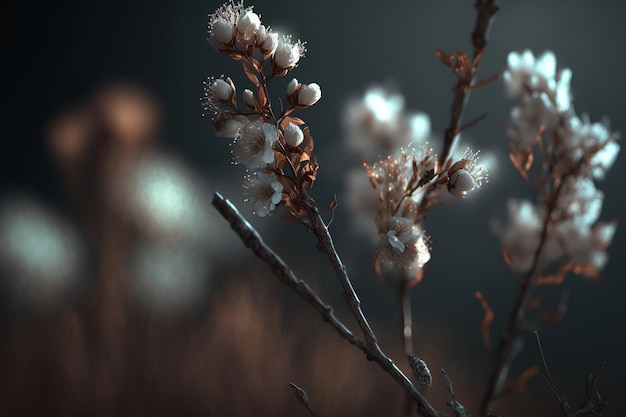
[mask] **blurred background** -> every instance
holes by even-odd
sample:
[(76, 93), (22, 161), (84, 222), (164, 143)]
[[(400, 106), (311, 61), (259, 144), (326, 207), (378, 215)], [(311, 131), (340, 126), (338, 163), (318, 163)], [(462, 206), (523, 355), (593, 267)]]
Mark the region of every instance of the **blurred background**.
[[(254, 218), (241, 193), (242, 167), (232, 166), (228, 139), (216, 138), (199, 102), (206, 76), (230, 75), (241, 90), (247, 82), (239, 65), (218, 54), (206, 41), (207, 16), (222, 4), (215, 1), (126, 1), (92, 2), (4, 1), (0, 7), (1, 88), (0, 135), (0, 414), (25, 415), (307, 415), (287, 387), (289, 380), (304, 386), (318, 415), (401, 415), (403, 395), (388, 376), (337, 337), (310, 309), (275, 281), (268, 268), (247, 251), (209, 204), (214, 190), (231, 199), (301, 278), (307, 279), (353, 328), (331, 269), (310, 236), (297, 226), (281, 221), (279, 213), (265, 219)], [(393, 86), (406, 97), (406, 109), (428, 113), (435, 137), (447, 128), (454, 78), (437, 60), (434, 51), (468, 50), (475, 16), (471, 1), (257, 1), (254, 5), (264, 24), (307, 41), (307, 56), (291, 74), (303, 83), (319, 82), (323, 100), (299, 114), (311, 127), (321, 168), (312, 196), (324, 207), (336, 193), (339, 204), (331, 230), (370, 320), (389, 353), (403, 364), (397, 302), (371, 269), (372, 249), (353, 228), (342, 198), (346, 191), (344, 175), (360, 163), (347, 149), (341, 116), (345, 104), (376, 83)], [(473, 293), (480, 289), (495, 312), (491, 342), (497, 341), (516, 291), (516, 281), (500, 255), (498, 241), (488, 228), (494, 218), (505, 218), (507, 199), (532, 196), (509, 161), (505, 129), (510, 107), (499, 81), (473, 92), (465, 120), (487, 113), (489, 117), (467, 132), (466, 141), (494, 158), (489, 183), (465, 201), (432, 210), (425, 226), (432, 239), (432, 255), (423, 282), (413, 289), (415, 349), (435, 373), (435, 391), (426, 395), (443, 411), (446, 394), (437, 369), (444, 367), (453, 380), (459, 400), (471, 408), (478, 404), (491, 364), (479, 330), (483, 312)], [(615, 1), (534, 1), (502, 2), (479, 73), (484, 77), (503, 71), (510, 50), (555, 51), (559, 66), (572, 68), (575, 109), (596, 121), (608, 115), (613, 130), (625, 131), (623, 59), (618, 42), (626, 37), (625, 4)], [(584, 376), (608, 362), (600, 377), (600, 393), (612, 403), (607, 416), (626, 415), (626, 360), (624, 253), (626, 242), (620, 224), (599, 282), (569, 276), (563, 285), (540, 290), (543, 306), (555, 305), (566, 290), (570, 304), (561, 322), (540, 329), (545, 354), (557, 386), (576, 406), (584, 394)], [(555, 415), (556, 403), (540, 377), (530, 379), (525, 390), (501, 401), (502, 416)], [(626, 165), (621, 155), (599, 188), (606, 193), (602, 218), (622, 221), (626, 200), (623, 194)], [(530, 338), (512, 370), (513, 376), (539, 361), (537, 349)], [(281, 98), (288, 78), (275, 82), (273, 99)]]

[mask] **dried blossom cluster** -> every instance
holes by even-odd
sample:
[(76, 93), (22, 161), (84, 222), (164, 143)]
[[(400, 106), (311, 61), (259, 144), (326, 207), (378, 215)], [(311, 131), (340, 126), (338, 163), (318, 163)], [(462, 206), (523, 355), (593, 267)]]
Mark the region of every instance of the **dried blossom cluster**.
[(407, 113), (404, 109), (404, 96), (379, 87), (369, 89), (361, 99), (350, 102), (344, 114), (348, 144), (362, 159), (379, 157), (381, 152), (389, 156), (371, 164), (364, 162), (369, 183), (362, 173), (348, 172), (348, 204), (359, 224), (373, 224), (372, 233), (377, 243), (375, 262), (378, 273), (415, 284), (421, 279), (423, 266), (430, 260), (430, 240), (424, 231), (422, 223), (430, 207), (442, 201), (446, 190), (455, 197), (463, 197), (486, 181), (487, 173), (485, 167), (478, 163), (478, 153), (468, 149), (455, 163), (450, 158), (444, 167), (439, 166), (437, 157), (427, 141), (430, 137), (430, 119), (423, 113)]
[(242, 64), (245, 74), (254, 85), (253, 89), (244, 89), (241, 95), (242, 107), (239, 103), (235, 84), (229, 77), (209, 78), (206, 82), (202, 102), (206, 112), (211, 116), (216, 135), (234, 139), (232, 149), (233, 163), (246, 165), (247, 173), (244, 182), (244, 195), (254, 206), (255, 214), (265, 217), (279, 205), (285, 205), (294, 218), (302, 220), (304, 212), (303, 193), (309, 190), (315, 181), (318, 167), (313, 150), (313, 139), (303, 119), (289, 115), (296, 109), (303, 109), (314, 105), (321, 97), (321, 89), (317, 83), (301, 84), (295, 78), (287, 85), (285, 93), (286, 107), (278, 114), (274, 113), (266, 84), (275, 77), (283, 77), (299, 63), (306, 50), (304, 42), (292, 40), (289, 35), (280, 35), (262, 24), (260, 17), (252, 8), (230, 0), (209, 16), (209, 43), (219, 52)]
[(572, 72), (568, 69), (557, 71), (556, 58), (552, 52), (545, 52), (537, 58), (527, 50), (521, 53), (510, 53), (508, 59), (508, 67), (503, 77), (508, 96), (517, 102), (512, 111), (508, 132), (511, 139), (511, 160), (524, 178), (529, 178), (536, 154), (541, 157), (531, 177), (539, 198), (538, 205), (526, 200), (511, 200), (508, 205), (508, 224), (495, 224), (495, 230), (501, 239), (504, 254), (516, 271), (527, 271), (533, 267), (540, 240), (545, 240), (538, 265), (542, 267), (562, 265), (561, 271), (573, 271), (594, 279), (607, 262), (606, 248), (610, 245), (617, 223), (599, 221), (604, 195), (596, 188), (594, 180), (602, 180), (619, 153), (618, 134), (611, 132), (607, 123), (591, 123), (587, 116), (579, 117), (574, 111), (570, 86)]

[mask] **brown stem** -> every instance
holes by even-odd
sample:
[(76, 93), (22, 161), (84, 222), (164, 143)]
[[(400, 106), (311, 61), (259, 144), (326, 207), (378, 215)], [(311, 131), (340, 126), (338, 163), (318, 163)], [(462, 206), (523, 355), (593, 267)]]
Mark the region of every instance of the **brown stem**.
[(321, 313), (324, 318), (342, 337), (362, 351), (368, 359), (373, 361), (385, 371), (408, 393), (412, 396), (417, 403), (417, 412), (424, 417), (442, 417), (421, 394), (390, 358), (384, 354), (360, 307), (360, 302), (347, 275), (346, 269), (336, 252), (328, 231), (316, 207), (307, 196), (307, 208), (309, 212), (314, 232), (318, 235), (320, 247), (327, 253), (344, 289), (344, 297), (347, 301), (366, 337), (366, 344), (358, 338), (341, 322), (334, 315), (331, 307), (325, 304), (306, 283), (298, 279), (283, 260), (266, 245), (258, 233), (241, 215), (232, 203), (216, 192), (212, 203), (224, 218), (230, 223), (231, 227), (238, 235), (245, 245), (251, 249), (254, 253), (268, 264), (279, 281), (294, 291)]
[(481, 403), (480, 416), (485, 415), (493, 401), (501, 394), (513, 361), (521, 349), (522, 336), (521, 331), (525, 316), (526, 309), (534, 289), (541, 259), (541, 253), (546, 243), (552, 214), (556, 209), (562, 187), (562, 181), (555, 186), (542, 227), (539, 243), (534, 255), (532, 265), (523, 277), (509, 319), (506, 330), (496, 350), (496, 355), (493, 367), (489, 378), (488, 385)]
[[(401, 330), (402, 340), (405, 356), (406, 359), (413, 354), (412, 327), (412, 316), (410, 294), (410, 289), (407, 282), (404, 279), (401, 284), (398, 285), (398, 299)], [(404, 406), (404, 416), (411, 416), (414, 405), (414, 401), (411, 396), (407, 393)]]
[(455, 93), (453, 102), (449, 127), (445, 130), (443, 151), (440, 155), (439, 166), (443, 167), (451, 151), (454, 147), (454, 142), (457, 135), (470, 94), (473, 85), (477, 74), (478, 66), (488, 42), (489, 33), (498, 9), (498, 7), (495, 0), (477, 0), (475, 4), (477, 11), (477, 16), (475, 25), (472, 35), (473, 52), (472, 67), (472, 76), (467, 78), (459, 77), (457, 84), (454, 89)]

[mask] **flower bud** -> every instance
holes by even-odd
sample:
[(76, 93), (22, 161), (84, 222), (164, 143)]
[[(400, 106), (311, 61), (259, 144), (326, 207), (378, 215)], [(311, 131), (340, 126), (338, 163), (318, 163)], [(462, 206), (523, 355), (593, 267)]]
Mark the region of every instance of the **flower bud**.
[(234, 91), (230, 83), (222, 79), (217, 79), (209, 88), (210, 93), (219, 100), (224, 102), (229, 101), (232, 97)]
[(286, 127), (284, 131), (284, 137), (285, 141), (289, 146), (294, 147), (299, 145), (303, 140), (304, 136), (302, 131), (300, 127), (290, 122)]
[(234, 25), (230, 23), (223, 19), (218, 19), (213, 22), (212, 27), (212, 38), (218, 42), (226, 44), (230, 43), (233, 39), (235, 35), (235, 29)]
[(289, 82), (289, 83), (286, 88), (286, 93), (288, 96), (294, 94), (294, 93), (299, 85), (300, 85), (297, 79), (295, 78)]
[(449, 178), (448, 185), (448, 190), (454, 195), (458, 197), (465, 197), (468, 191), (470, 191), (476, 187), (476, 182), (470, 173), (463, 169), (459, 169), (451, 174)]
[(303, 85), (299, 92), (298, 91), (297, 104), (298, 106), (305, 107), (311, 106), (317, 102), (321, 97), (321, 89), (319, 85), (315, 83), (312, 83), (307, 85)]
[(283, 68), (293, 68), (297, 63), (301, 57), (304, 51), (304, 47), (302, 43), (298, 42), (294, 44), (292, 44), (289, 37), (284, 38), (279, 40), (277, 46), (274, 57), (276, 65)]
[(246, 105), (252, 109), (254, 109), (256, 104), (256, 99), (254, 93), (249, 89), (245, 89), (243, 92), (243, 99)]
[(250, 10), (247, 10), (244, 15), (240, 17), (237, 23), (237, 31), (243, 35), (245, 39), (252, 39), (254, 35), (261, 25), (260, 19), (258, 15)]
[(274, 54), (278, 45), (278, 34), (268, 31), (263, 42), (259, 46), (262, 52), (266, 54)]

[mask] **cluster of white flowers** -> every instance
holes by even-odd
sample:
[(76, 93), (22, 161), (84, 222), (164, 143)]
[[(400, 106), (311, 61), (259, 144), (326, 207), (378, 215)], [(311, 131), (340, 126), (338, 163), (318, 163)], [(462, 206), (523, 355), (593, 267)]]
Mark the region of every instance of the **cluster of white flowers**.
[[(375, 261), (387, 275), (411, 281), (420, 276), (421, 269), (430, 259), (429, 239), (422, 228), (423, 213), (420, 208), (424, 194), (419, 184), (421, 179), (428, 176), (430, 172), (434, 172), (436, 156), (425, 143), (419, 146), (401, 149), (398, 156), (390, 156), (367, 167), (370, 184), (369, 190), (360, 190), (377, 197), (375, 204), (369, 208), (369, 222), (375, 221), (378, 244)], [(371, 185), (375, 186), (375, 191), (371, 189)]]
[[(295, 41), (288, 35), (280, 35), (261, 23), (261, 17), (250, 7), (245, 7), (242, 2), (231, 0), (209, 15), (209, 42), (217, 50), (235, 60), (241, 62), (248, 77), (255, 85), (255, 89), (243, 89), (242, 96), (246, 111), (238, 109), (236, 86), (229, 77), (210, 78), (205, 83), (205, 91), (202, 101), (206, 111), (211, 114), (216, 135), (234, 139), (232, 150), (235, 164), (244, 164), (248, 171), (244, 185), (246, 200), (253, 202), (257, 215), (265, 216), (281, 202), (286, 180), (283, 173), (284, 166), (294, 154), (305, 152), (299, 148), (305, 140), (303, 120), (288, 116), (293, 110), (310, 107), (321, 98), (321, 88), (317, 83), (301, 84), (295, 78), (288, 84), (285, 94), (288, 105), (279, 116), (275, 117), (268, 94), (267, 81), (272, 78), (284, 76), (298, 64), (306, 52), (305, 43), (299, 40)], [(305, 173), (310, 177), (311, 169)]]
[[(383, 87), (372, 87), (359, 99), (352, 100), (346, 105), (343, 116), (348, 146), (364, 161), (379, 160), (372, 164), (364, 163), (370, 182), (365, 179), (361, 169), (349, 171), (346, 175), (347, 200), (353, 222), (356, 230), (367, 232), (378, 245), (375, 262), (388, 273), (395, 270), (394, 276), (411, 280), (418, 276), (423, 266), (430, 258), (429, 240), (423, 230), (422, 222), (428, 209), (438, 202), (444, 190), (456, 197), (463, 197), (486, 181), (487, 173), (485, 166), (478, 163), (478, 151), (474, 152), (469, 149), (454, 163), (449, 163), (442, 167), (438, 165), (437, 158), (428, 142), (431, 136), (431, 124), (428, 116), (420, 112), (409, 113), (405, 109), (405, 100), (402, 95)], [(425, 194), (429, 199), (423, 202)]]
[(378, 159), (382, 156), (393, 154), (400, 148), (408, 146), (412, 144), (416, 145), (426, 142), (431, 134), (431, 124), (429, 116), (423, 112), (407, 113), (404, 108), (405, 98), (400, 94), (383, 87), (371, 87), (361, 98), (352, 100), (345, 105), (343, 119), (347, 136), (347, 145), (356, 153), (367, 160)]
[[(607, 262), (605, 250), (610, 244), (617, 225), (613, 222), (599, 222), (603, 199), (603, 193), (595, 188), (594, 180), (602, 179), (615, 160), (619, 151), (618, 135), (610, 131), (607, 123), (591, 123), (587, 116), (579, 117), (574, 111), (569, 87), (572, 73), (569, 69), (556, 71), (556, 56), (551, 52), (546, 52), (536, 59), (530, 51), (509, 54), (508, 68), (503, 75), (507, 94), (518, 101), (512, 112), (509, 133), (517, 148), (531, 155), (534, 146), (540, 147), (548, 162), (548, 168), (544, 168), (544, 184), (553, 184), (551, 192), (545, 195), (545, 187), (539, 190), (542, 203), (537, 205), (525, 200), (509, 202), (508, 211), (509, 222), (505, 225), (496, 222), (494, 230), (500, 237), (504, 251), (515, 269), (525, 271), (532, 267), (541, 236), (549, 206), (553, 205), (546, 231), (546, 240), (540, 259), (543, 266), (561, 262), (575, 271), (594, 278)], [(529, 167), (519, 168), (528, 171)], [(544, 137), (548, 138), (545, 145)]]

